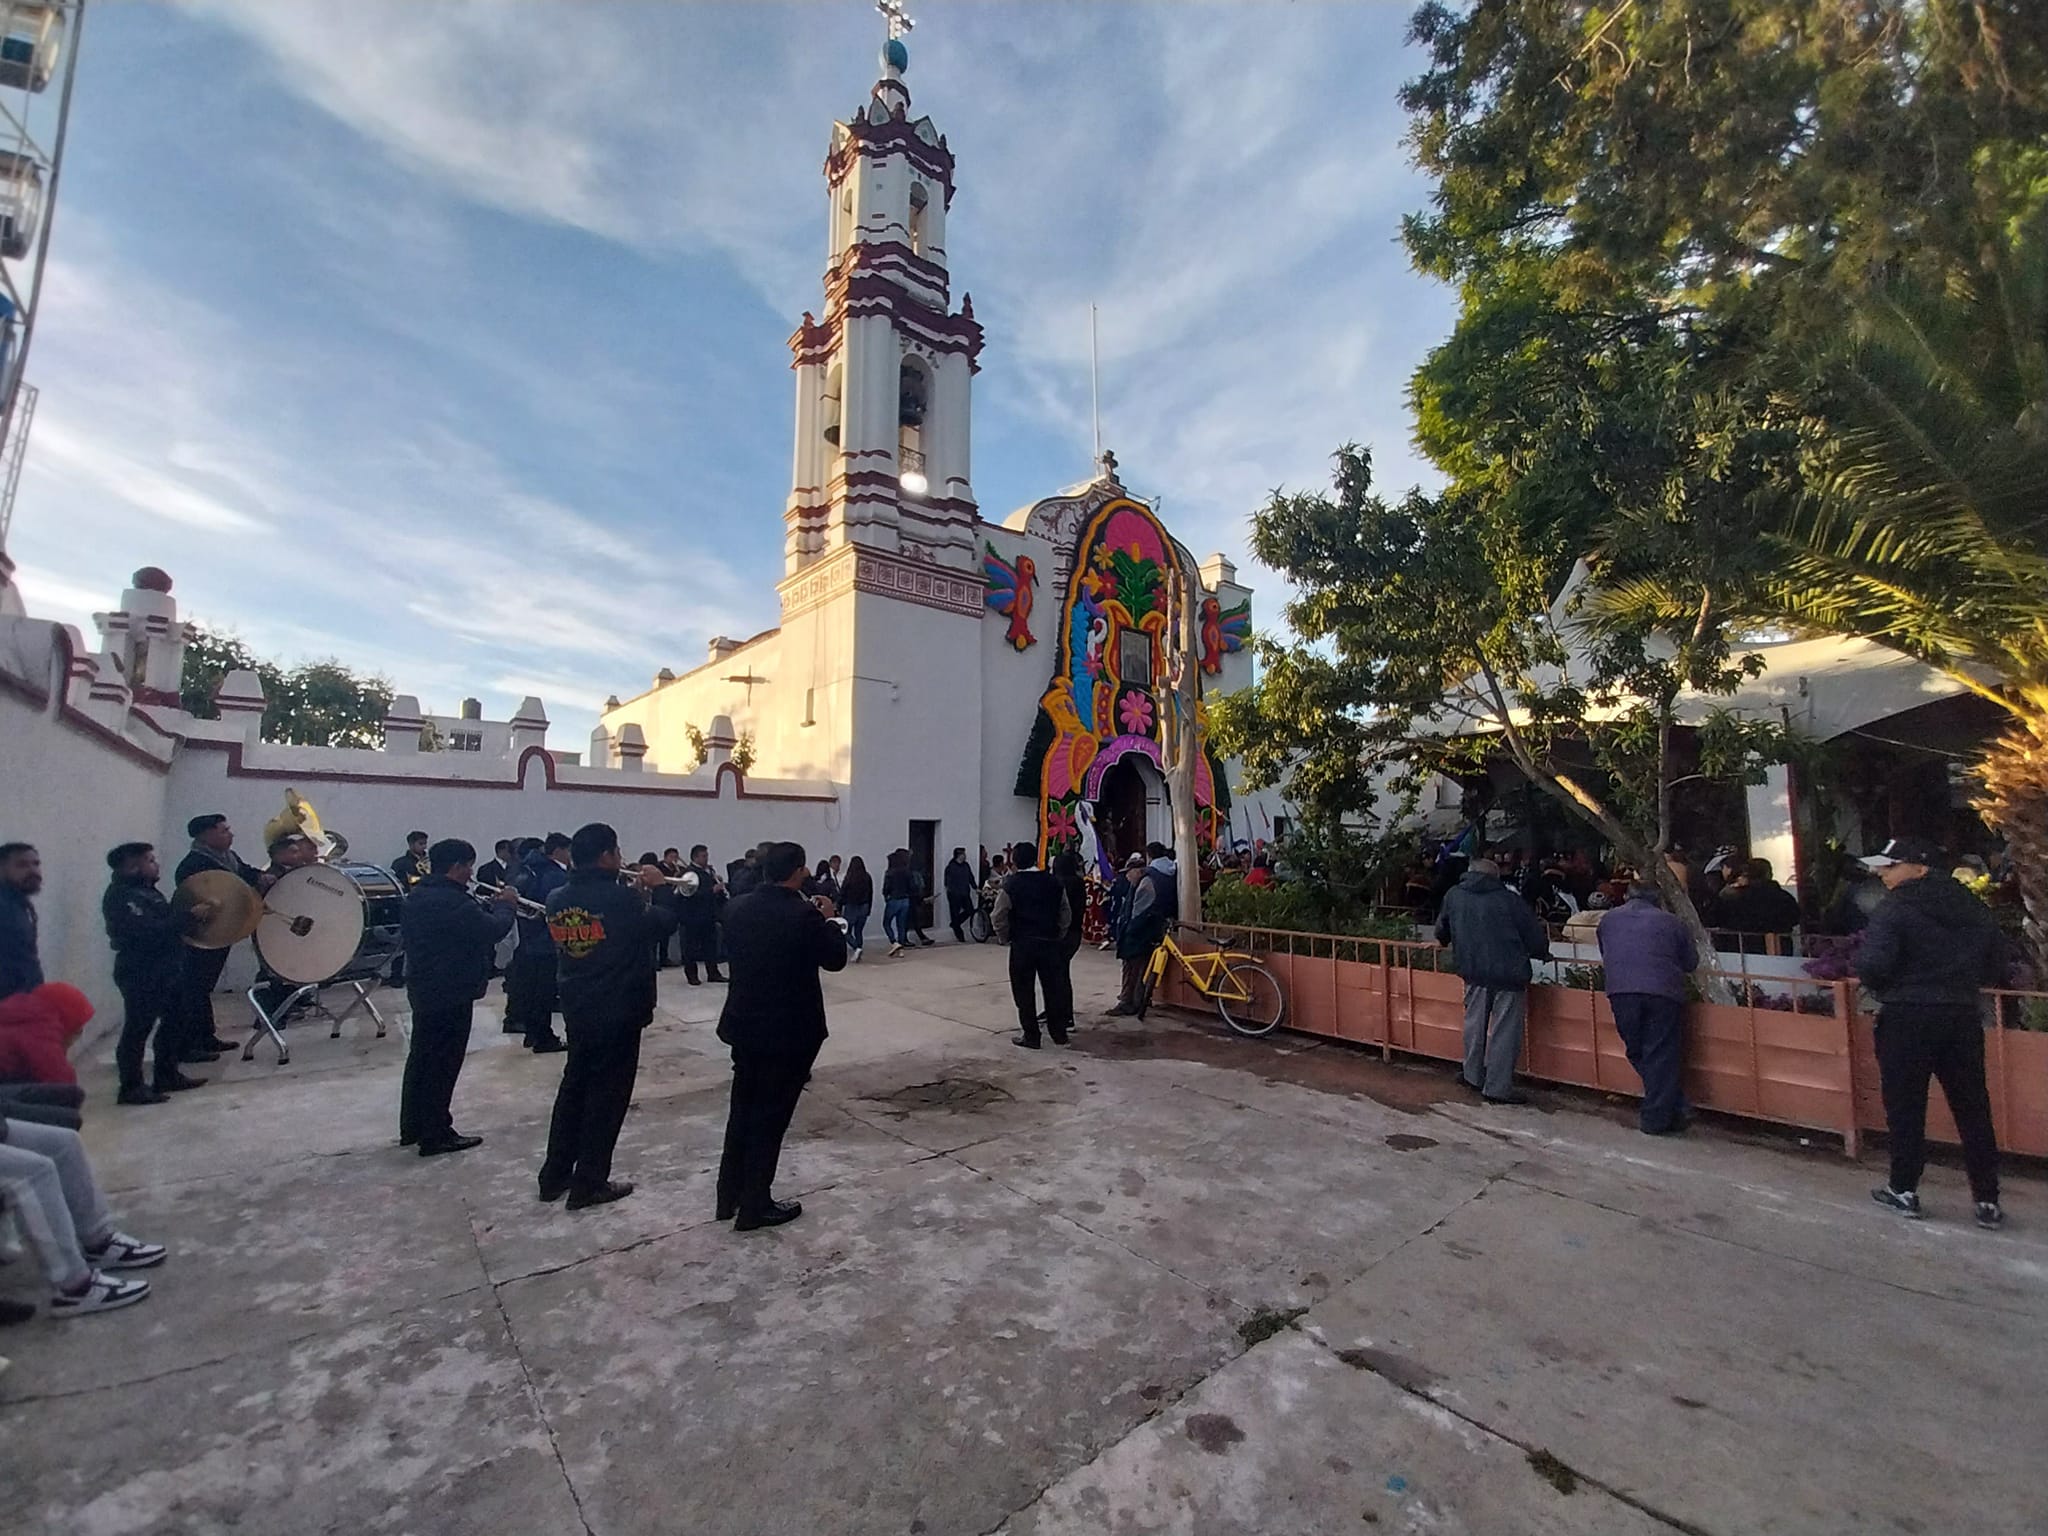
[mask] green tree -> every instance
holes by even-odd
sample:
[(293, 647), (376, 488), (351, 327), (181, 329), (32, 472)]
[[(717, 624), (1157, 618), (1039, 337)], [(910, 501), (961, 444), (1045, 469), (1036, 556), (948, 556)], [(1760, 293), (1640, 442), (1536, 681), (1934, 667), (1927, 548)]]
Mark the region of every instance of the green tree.
[(1930, 661), (2007, 710), (2016, 727), (1985, 756), (1981, 809), (2015, 846), (2037, 958), (2048, 965), (2048, 702), (2040, 440), (2044, 427), (2041, 214), (2048, 192), (2048, 11), (2035, 0), (1621, 0), (1611, 4), (1421, 6), (1412, 25), (1431, 66), (1404, 91), (1418, 163), (1437, 179), (1432, 206), (1405, 227), (1417, 266), (1462, 285), (1459, 329), (1417, 376), (1418, 437), (1459, 489), (1529, 502), (1596, 560), (1603, 623), (1669, 629), (1696, 614), (1770, 620), (1879, 639)]
[[(1571, 547), (1548, 521), (1521, 521), (1516, 498), (1455, 490), (1434, 497), (1413, 489), (1396, 502), (1373, 493), (1369, 452), (1348, 445), (1337, 453), (1333, 495), (1277, 493), (1253, 518), (1252, 552), (1294, 583), (1285, 618), (1298, 640), (1287, 645), (1261, 640), (1262, 675), (1254, 686), (1218, 703), (1214, 719), (1219, 746), (1242, 757), (1254, 787), (1287, 778), (1292, 796), (1310, 816), (1330, 824), (1371, 804), (1377, 787), (1409, 796), (1431, 772), (1471, 776), (1498, 752), (1661, 886), (1672, 908), (1705, 937), (1688, 895), (1660, 855), (1670, 846), (1681, 693), (1725, 695), (1760, 668), (1757, 658), (1732, 654), (1727, 628), (1707, 614), (1684, 628), (1649, 624), (1587, 630), (1555, 601), (1574, 575)], [(1699, 772), (1754, 781), (1790, 748), (1782, 730), (1714, 711), (1696, 722)]]
[(199, 629), (186, 647), (181, 684), (181, 700), (186, 711), (204, 719), (217, 716), (213, 698), (226, 674), (237, 669), (255, 671), (267, 699), (261, 729), (264, 740), (301, 745), (381, 747), (384, 721), (393, 697), (391, 684), (380, 676), (358, 674), (337, 660), (325, 659), (288, 667), (255, 655), (239, 637), (227, 632)]

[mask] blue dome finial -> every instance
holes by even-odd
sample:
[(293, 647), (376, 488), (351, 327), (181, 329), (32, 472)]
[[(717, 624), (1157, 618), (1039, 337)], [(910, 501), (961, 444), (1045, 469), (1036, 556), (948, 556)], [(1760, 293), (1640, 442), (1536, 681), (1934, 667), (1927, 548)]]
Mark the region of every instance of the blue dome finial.
[(881, 59), (884, 66), (899, 73), (906, 71), (909, 63), (909, 55), (907, 47), (901, 39), (893, 37), (886, 41), (881, 52)]

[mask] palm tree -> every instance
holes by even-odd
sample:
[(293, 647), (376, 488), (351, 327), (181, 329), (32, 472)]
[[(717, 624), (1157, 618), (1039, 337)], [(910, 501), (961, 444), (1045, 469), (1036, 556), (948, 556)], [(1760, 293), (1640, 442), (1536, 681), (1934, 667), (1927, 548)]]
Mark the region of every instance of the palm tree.
[[(1979, 271), (1935, 287), (1900, 279), (1876, 289), (1837, 353), (1823, 360), (1819, 407), (1799, 399), (1808, 427), (1803, 473), (1793, 494), (1758, 499), (1757, 545), (1730, 558), (1739, 575), (1726, 610), (1756, 620), (1872, 639), (1918, 657), (2005, 712), (2009, 724), (1977, 764), (1976, 809), (2007, 839), (2021, 888), (2027, 944), (2039, 975), (2048, 978), (2048, 208), (1987, 238)], [(1681, 618), (1694, 600), (1653, 575), (1615, 580), (1600, 602), (1609, 613)]]

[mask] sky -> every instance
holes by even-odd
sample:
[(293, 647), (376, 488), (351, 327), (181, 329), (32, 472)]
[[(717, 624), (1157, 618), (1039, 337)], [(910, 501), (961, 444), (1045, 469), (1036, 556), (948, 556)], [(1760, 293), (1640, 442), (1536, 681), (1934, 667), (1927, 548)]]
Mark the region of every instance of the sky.
[[(448, 713), (467, 695), (500, 720), (528, 693), (544, 699), (557, 746), (582, 746), (603, 699), (699, 664), (712, 634), (749, 635), (776, 623), (794, 391), (785, 338), (822, 296), (829, 127), (866, 102), (884, 30), (865, 0), (348, 0), (180, 0), (89, 7), (31, 379), (42, 392), (9, 544), (31, 612), (84, 625), (147, 563), (171, 572), (184, 613), (286, 661), (333, 655)], [(910, 39), (913, 112), (932, 115), (958, 159), (947, 243), (955, 293), (970, 292), (988, 336), (974, 395), (974, 488), (991, 520), (1090, 474), (1088, 305), (1098, 305), (1103, 433), (1124, 478), (1198, 554), (1222, 549), (1256, 588), (1254, 622), (1277, 616), (1285, 588), (1245, 557), (1249, 516), (1274, 488), (1326, 485), (1329, 454), (1346, 440), (1370, 444), (1384, 488), (1430, 478), (1411, 446), (1407, 378), (1453, 321), (1454, 295), (1409, 270), (1398, 224), (1429, 192), (1409, 162), (1397, 89), (1421, 64), (1404, 43), (1407, 5), (926, 1)]]

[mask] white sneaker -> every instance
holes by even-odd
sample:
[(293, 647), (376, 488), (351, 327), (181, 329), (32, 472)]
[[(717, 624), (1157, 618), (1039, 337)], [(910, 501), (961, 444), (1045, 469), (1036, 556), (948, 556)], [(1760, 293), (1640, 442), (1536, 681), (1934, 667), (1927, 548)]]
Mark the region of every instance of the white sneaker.
[(852, 963), (860, 963), (863, 957), (864, 949), (857, 948), (851, 951), (851, 959)]
[(53, 1293), (49, 1309), (52, 1316), (70, 1316), (122, 1308), (139, 1302), (149, 1295), (150, 1287), (147, 1281), (122, 1279), (95, 1271), (91, 1275), (84, 1291), (75, 1295), (59, 1291)]
[(889, 957), (893, 958), (900, 957), (904, 952), (904, 947), (900, 944), (892, 944), (889, 952)]
[(95, 1269), (102, 1271), (121, 1271), (151, 1268), (163, 1262), (167, 1254), (167, 1248), (159, 1244), (146, 1243), (116, 1230), (102, 1249), (86, 1249), (86, 1257)]

